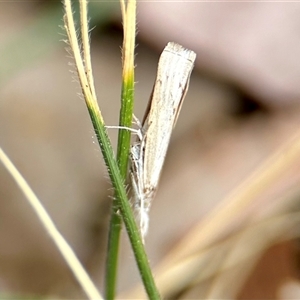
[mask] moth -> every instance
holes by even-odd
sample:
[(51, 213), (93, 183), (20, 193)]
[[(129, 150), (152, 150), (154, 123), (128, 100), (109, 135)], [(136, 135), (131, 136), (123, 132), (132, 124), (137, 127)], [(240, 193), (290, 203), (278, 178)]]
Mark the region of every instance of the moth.
[(132, 195), (133, 207), (140, 230), (143, 241), (148, 230), (149, 224), (149, 212), (151, 204), (157, 190), (158, 185), (162, 169), (165, 159), (172, 131), (177, 121), (189, 85), (189, 81), (196, 57), (194, 52), (185, 48), (178, 44), (171, 42), (164, 48), (159, 60), (157, 74), (153, 89), (143, 121), (140, 127), (137, 139), (130, 151), (130, 158), (131, 162), (130, 177), (132, 189)]

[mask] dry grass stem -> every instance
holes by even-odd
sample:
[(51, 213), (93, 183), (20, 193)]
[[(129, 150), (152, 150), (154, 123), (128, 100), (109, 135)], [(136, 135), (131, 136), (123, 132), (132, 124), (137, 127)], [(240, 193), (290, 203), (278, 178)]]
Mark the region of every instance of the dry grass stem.
[[(203, 220), (198, 223), (182, 240), (160, 264), (155, 270), (157, 283), (162, 293), (166, 297), (176, 294), (180, 290), (210, 277), (217, 276), (210, 290), (208, 297), (220, 297), (227, 283), (235, 278), (236, 289), (232, 289), (231, 296), (239, 290), (255, 263), (269, 246), (279, 241), (287, 232), (300, 223), (300, 214), (286, 213), (296, 201), (299, 193), (299, 183), (290, 191), (286, 190), (284, 196), (279, 199), (273, 199), (276, 205), (271, 212), (255, 217), (249, 208), (259, 197), (274, 185), (300, 159), (300, 142), (299, 133), (266, 161), (241, 185)], [(130, 296), (139, 297), (141, 289), (139, 287), (129, 292)], [(232, 231), (238, 225), (243, 227), (234, 236)], [(226, 277), (227, 270), (234, 270), (234, 275)], [(220, 243), (220, 239), (229, 235), (233, 236)]]
[(73, 273), (75, 277), (84, 291), (88, 295), (89, 299), (103, 299), (102, 297), (93, 283), (72, 249), (58, 230), (55, 225), (51, 218), (45, 209), (42, 205), (41, 202), (34, 193), (23, 177), (6, 155), (0, 147), (0, 160), (11, 175), (14, 179), (38, 217), (60, 252)]

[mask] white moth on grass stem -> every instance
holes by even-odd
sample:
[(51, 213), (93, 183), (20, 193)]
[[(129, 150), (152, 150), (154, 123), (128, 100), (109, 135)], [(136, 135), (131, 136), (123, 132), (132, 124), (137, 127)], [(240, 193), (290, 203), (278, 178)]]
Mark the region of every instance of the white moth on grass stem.
[(148, 229), (149, 219), (148, 215), (151, 203), (155, 195), (170, 139), (172, 131), (176, 123), (185, 96), (188, 88), (190, 76), (193, 68), (196, 55), (193, 51), (184, 48), (178, 44), (169, 42), (163, 51), (159, 60), (157, 75), (154, 85), (152, 93), (136, 143), (131, 148), (130, 159), (131, 157), (131, 170), (130, 174), (133, 196), (133, 206), (143, 241)]

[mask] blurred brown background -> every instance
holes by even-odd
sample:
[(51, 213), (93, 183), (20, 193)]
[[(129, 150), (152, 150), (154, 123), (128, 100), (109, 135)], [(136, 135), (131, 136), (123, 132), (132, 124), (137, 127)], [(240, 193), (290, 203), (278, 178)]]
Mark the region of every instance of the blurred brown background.
[[(173, 135), (157, 195), (151, 210), (150, 228), (146, 246), (152, 266), (156, 265), (190, 229), (271, 154), (289, 139), (299, 127), (300, 74), (299, 3), (252, 3), (148, 2), (140, 1), (138, 5), (138, 32), (137, 39), (135, 116), (142, 118), (153, 84), (160, 53), (169, 40), (176, 42), (197, 52), (196, 66), (191, 79), (190, 88)], [(43, 202), (59, 228), (89, 270), (98, 286), (103, 288), (103, 273), (111, 191), (104, 165), (83, 100), (76, 95), (80, 90), (74, 71), (73, 61), (65, 50), (66, 44), (59, 41), (66, 38), (62, 28), (62, 4), (58, 1), (46, 1), (34, 2), (0, 2), (0, 145), (13, 161)], [(15, 184), (5, 170), (0, 167), (0, 289), (2, 294), (25, 295), (49, 295), (54, 297), (79, 298), (83, 296), (68, 269)], [(91, 2), (91, 26), (96, 26), (92, 32), (92, 60), (99, 103), (107, 125), (117, 125), (120, 105), (122, 32), (119, 4), (115, 2)], [(296, 261), (299, 255), (298, 242), (289, 240), (265, 249), (237, 294), (240, 299), (300, 299), (298, 280), (299, 268)], [(140, 281), (125, 232), (120, 261), (119, 292), (125, 291)], [(298, 169), (297, 165), (287, 180), (276, 185), (273, 192), (282, 195), (299, 183)], [(253, 210), (253, 215), (272, 208), (272, 197), (266, 195)], [(196, 293), (176, 295), (179, 298), (200, 298)], [(110, 134), (115, 146), (117, 132), (111, 129)], [(298, 198), (294, 197), (294, 210), (298, 210)]]

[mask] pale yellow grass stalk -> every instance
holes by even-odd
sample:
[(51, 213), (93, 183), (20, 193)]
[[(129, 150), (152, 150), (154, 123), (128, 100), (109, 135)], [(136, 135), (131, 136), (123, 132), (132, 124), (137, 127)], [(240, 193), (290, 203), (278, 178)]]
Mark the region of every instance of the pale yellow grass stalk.
[(11, 175), (14, 179), (26, 198), (26, 199), (33, 209), (37, 215), (42, 224), (45, 228), (47, 232), (55, 244), (76, 278), (82, 288), (85, 292), (89, 299), (104, 299), (102, 297), (93, 283), (74, 252), (67, 242), (57, 229), (54, 223), (39, 199), (37, 197), (24, 178), (10, 160), (0, 147), (0, 160)]

